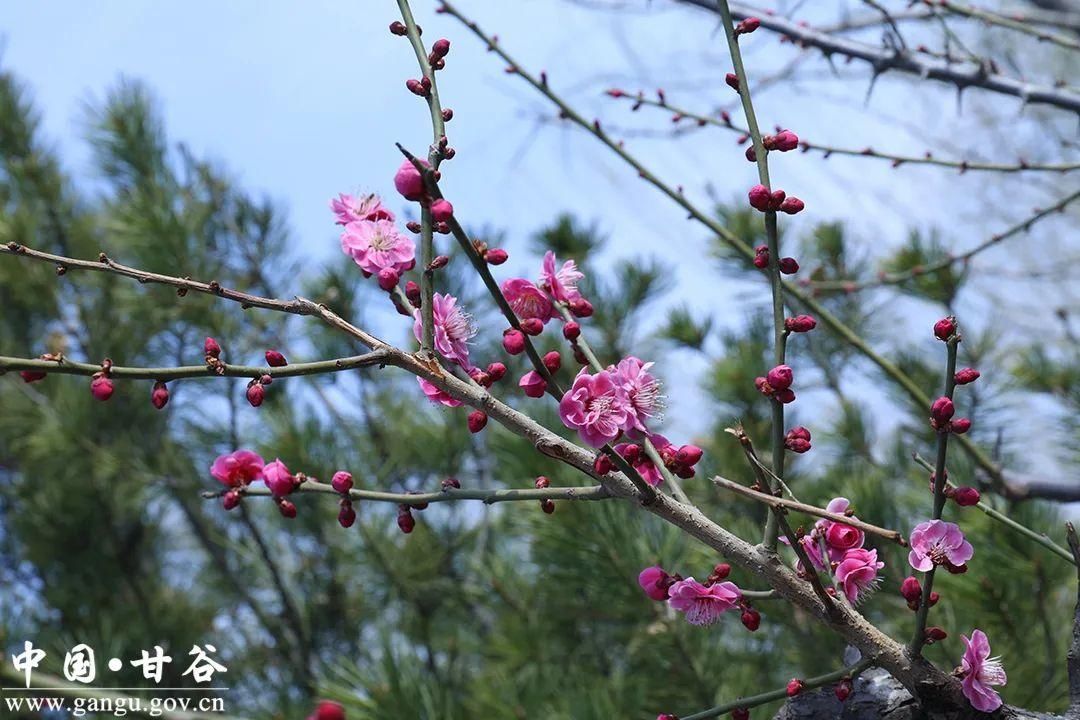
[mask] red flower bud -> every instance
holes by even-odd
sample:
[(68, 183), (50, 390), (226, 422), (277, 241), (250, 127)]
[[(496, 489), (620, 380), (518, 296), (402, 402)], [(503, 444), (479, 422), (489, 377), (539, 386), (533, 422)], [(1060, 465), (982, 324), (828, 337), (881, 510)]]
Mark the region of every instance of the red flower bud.
[(566, 339), (572, 341), (577, 339), (581, 333), (581, 329), (579, 323), (572, 321), (568, 321), (563, 327), (563, 334)]
[(935, 591), (931, 591), (931, 592), (928, 598), (928, 604), (931, 608), (936, 605), (940, 599), (939, 593)]
[(486, 371), (493, 383), (500, 380), (505, 376), (507, 369), (503, 363), (499, 362), (493, 362), (488, 366)]
[(955, 412), (955, 407), (953, 401), (949, 398), (945, 396), (941, 396), (933, 402), (930, 412), (932, 421), (941, 427), (952, 418)]
[(411, 78), (406, 81), (406, 86), (409, 91), (418, 96), (425, 96), (427, 92), (422, 81), (414, 78)]
[(950, 431), (956, 434), (963, 434), (969, 431), (972, 423), (970, 419), (961, 417), (963, 418), (958, 418), (952, 421), (949, 426)]
[(972, 368), (963, 368), (955, 373), (954, 378), (955, 383), (959, 385), (964, 385), (976, 381), (980, 376), (980, 372)]
[(952, 498), (959, 506), (966, 507), (976, 505), (980, 500), (980, 494), (978, 490), (972, 487), (965, 486), (956, 489), (953, 494)]
[(219, 357), (222, 349), (215, 339), (211, 337), (207, 337), (204, 342), (204, 355), (215, 358)]
[(932, 644), (946, 639), (948, 636), (947, 632), (941, 628), (936, 626), (932, 626), (925, 629), (925, 640), (927, 644)]
[(703, 450), (697, 446), (688, 444), (681, 446), (675, 454), (675, 459), (678, 463), (690, 466), (696, 465), (700, 460), (703, 454)]
[(449, 108), (444, 108), (442, 111), (442, 117), (444, 122), (449, 122), (454, 116), (453, 110)]
[(736, 25), (734, 31), (736, 36), (744, 34), (748, 34), (754, 32), (760, 25), (760, 20), (755, 17), (751, 17), (745, 19)]
[(585, 299), (580, 297), (571, 301), (569, 305), (569, 309), (574, 316), (580, 318), (590, 317), (593, 315), (594, 309), (591, 303)]
[(431, 53), (435, 58), (441, 58), (446, 56), (450, 49), (450, 41), (444, 38), (445, 39), (440, 39), (434, 42), (432, 46)]
[(796, 453), (804, 453), (811, 449), (811, 434), (809, 430), (802, 426), (797, 426), (789, 431), (785, 436), (785, 448)]
[[(424, 197), (426, 193), (426, 189), (422, 175), (413, 162), (406, 157), (395, 173), (394, 180), (395, 188), (406, 200), (417, 201)], [(427, 161), (420, 161), (422, 165), (427, 165)], [(412, 79), (413, 83), (419, 82)], [(418, 94), (426, 94), (425, 91)]]
[(749, 720), (750, 716), (749, 710), (745, 708), (736, 708), (731, 711), (732, 720)]
[(240, 493), (235, 490), (228, 490), (222, 497), (222, 502), (223, 508), (227, 511), (234, 509), (239, 505), (242, 497)]
[(596, 456), (593, 467), (595, 474), (602, 475), (609, 473), (613, 468), (613, 464), (610, 458), (606, 455), (601, 453)]
[(554, 501), (550, 499), (544, 499), (540, 501), (540, 506), (542, 510), (545, 514), (553, 514), (556, 509)]
[(287, 365), (287, 361), (283, 354), (276, 350), (267, 350), (265, 353), (265, 358), (268, 365), (272, 367), (283, 367)]
[(254, 382), (248, 386), (246, 392), (246, 398), (252, 407), (258, 407), (264, 402), (265, 392), (263, 385), (259, 382)]
[(750, 162), (756, 162), (756, 151), (754, 146), (751, 145), (746, 148), (745, 153), (746, 159)]
[(115, 389), (113, 381), (109, 378), (103, 375), (98, 375), (92, 378), (90, 385), (90, 389), (92, 394), (95, 399), (103, 402), (108, 400), (113, 394)]
[(939, 340), (946, 341), (952, 337), (956, 331), (957, 325), (955, 317), (951, 316), (939, 320), (935, 323), (933, 328), (934, 334)]
[(419, 308), (421, 305), (421, 294), (419, 286), (416, 282), (410, 280), (406, 282), (405, 291), (406, 297), (414, 307)]
[(720, 563), (715, 566), (712, 575), (719, 580), (724, 580), (729, 576), (731, 569), (730, 563)]
[(467, 418), (468, 427), (470, 432), (475, 434), (481, 431), (486, 425), (489, 417), (482, 411), (477, 410), (470, 413)]
[(750, 204), (753, 208), (763, 212), (769, 211), (771, 204), (771, 197), (769, 191), (764, 185), (759, 184), (752, 187), (749, 191), (748, 195)]
[(804, 686), (802, 680), (796, 678), (789, 681), (786, 688), (786, 693), (788, 697), (794, 697), (802, 692)]
[(164, 382), (159, 381), (154, 384), (152, 389), (151, 398), (152, 405), (157, 409), (161, 409), (169, 402), (169, 392)]
[(834, 691), (837, 698), (840, 702), (844, 702), (851, 694), (853, 690), (852, 680), (849, 678), (844, 678), (835, 686)]
[(808, 332), (812, 330), (816, 327), (816, 320), (812, 316), (803, 314), (791, 317), (785, 319), (785, 327), (789, 332), (802, 333)]
[(779, 265), (779, 269), (781, 273), (789, 275), (797, 273), (799, 269), (799, 263), (793, 258), (790, 257), (780, 258)]
[(517, 355), (524, 351), (525, 347), (525, 336), (521, 331), (514, 329), (507, 329), (503, 335), (503, 347), (510, 355)]
[(350, 473), (346, 471), (336, 471), (332, 477), (331, 484), (335, 491), (342, 494), (348, 493), (353, 488), (353, 479)]
[(778, 365), (770, 370), (766, 376), (766, 381), (771, 388), (775, 391), (783, 390), (789, 388), (793, 381), (793, 373), (791, 368), (786, 365)]
[(550, 480), (545, 476), (538, 476), (534, 482), (534, 486), (538, 489), (544, 489), (550, 487)]
[(451, 203), (444, 199), (440, 199), (433, 202), (430, 208), (433, 219), (437, 222), (449, 222), (453, 217), (453, 207)]
[(547, 381), (535, 371), (530, 371), (519, 380), (519, 384), (526, 396), (533, 398), (540, 398), (544, 396), (547, 388)]
[(907, 602), (917, 602), (921, 599), (922, 589), (921, 585), (918, 579), (913, 576), (909, 576), (902, 581), (900, 588), (900, 594)]
[(791, 404), (796, 398), (795, 393), (789, 387), (788, 389), (778, 390), (773, 394), (774, 399), (783, 404)]
[(495, 265), (500, 265), (506, 262), (508, 258), (508, 252), (500, 248), (488, 249), (484, 254), (484, 259), (488, 264)]
[(405, 25), (400, 21), (394, 21), (389, 25), (389, 29), (392, 34), (398, 36), (405, 36), (407, 33), (407, 29)]
[(561, 366), (561, 354), (557, 351), (550, 351), (543, 356), (543, 365), (552, 373), (553, 373), (559, 370)]
[(46, 377), (47, 373), (40, 371), (33, 371), (25, 370), (18, 373), (25, 383), (31, 383), (39, 381)]
[(799, 144), (799, 139), (797, 135), (791, 131), (785, 129), (772, 136), (773, 141), (771, 149), (775, 149), (784, 152), (790, 151), (796, 149)]
[(760, 627), (761, 617), (759, 612), (753, 608), (745, 608), (741, 615), (741, 622), (747, 630), (754, 632)]
[(441, 483), (442, 490), (446, 490), (451, 488), (456, 489), (460, 489), (461, 487), (460, 481), (456, 478), (451, 477), (444, 479)]
[(279, 499), (278, 504), (278, 508), (281, 515), (288, 519), (294, 519), (297, 514), (297, 508), (292, 502), (284, 499)]
[(793, 196), (785, 198), (780, 204), (778, 209), (782, 212), (792, 215), (799, 213), (805, 208), (805, 203), (800, 199)]
[(377, 283), (381, 289), (388, 292), (392, 290), (396, 287), (400, 279), (399, 273), (394, 268), (382, 268), (377, 275)]
[(726, 84), (737, 92), (741, 91), (738, 77), (733, 73), (726, 73), (725, 80)]
[(542, 333), (544, 326), (543, 322), (537, 318), (533, 317), (522, 320), (520, 324), (522, 331), (526, 334), (532, 336), (536, 336)]
[(356, 512), (350, 501), (343, 499), (341, 503), (338, 518), (339, 524), (344, 528), (349, 528), (355, 523), (356, 517)]
[(407, 506), (405, 506), (399, 510), (397, 517), (397, 524), (399, 528), (403, 533), (408, 534), (412, 532), (415, 526), (415, 519)]

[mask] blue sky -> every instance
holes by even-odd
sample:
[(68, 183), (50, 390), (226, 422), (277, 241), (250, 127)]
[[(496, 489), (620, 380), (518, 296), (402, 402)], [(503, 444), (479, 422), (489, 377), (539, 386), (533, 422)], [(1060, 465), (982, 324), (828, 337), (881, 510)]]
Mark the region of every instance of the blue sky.
[[(102, 94), (121, 75), (146, 81), (160, 99), (170, 137), (224, 162), (245, 186), (268, 193), (288, 207), (298, 254), (330, 259), (339, 249), (326, 201), (338, 191), (376, 191), (393, 199), (391, 177), (400, 160), (394, 141), (421, 152), (431, 138), (425, 105), (404, 89), (404, 80), (417, 74), (408, 43), (385, 30), (398, 11), (393, 0), (151, 3), (134, 0), (92, 0), (78, 3), (8, 3), (0, 24), (5, 43), (2, 63), (25, 80), (44, 115), (44, 127), (77, 177), (88, 178), (88, 155), (80, 137), (81, 104)], [(564, 210), (596, 223), (610, 236), (607, 259), (656, 254), (672, 263), (680, 292), (672, 298), (736, 323), (767, 300), (762, 287), (720, 279), (711, 263), (701, 261), (707, 235), (586, 134), (541, 120), (552, 110), (453, 20), (433, 14), (433, 0), (416, 0), (413, 7), (427, 39), (450, 37), (453, 47), (439, 84), (444, 104), (456, 111), (448, 133), (459, 155), (444, 167), (444, 189), (467, 224), (508, 229), (512, 259), (503, 270), (534, 275), (535, 259), (516, 252), (533, 231)], [(547, 69), (552, 84), (587, 114), (599, 114), (607, 126), (669, 131), (667, 114), (630, 111), (600, 94), (606, 86), (666, 88), (670, 99), (701, 110), (731, 103), (733, 96), (720, 80), (730, 65), (713, 17), (657, 0), (648, 12), (599, 13), (564, 0), (460, 0), (458, 4), (532, 70)], [(772, 163), (775, 183), (806, 200), (805, 224), (836, 218), (848, 220), (867, 254), (878, 254), (904, 236), (910, 226), (943, 227), (957, 247), (968, 247), (1025, 213), (1030, 205), (1056, 195), (1058, 178), (1048, 184), (914, 167), (891, 170), (885, 162), (789, 154)], [(985, 130), (982, 97), (967, 97), (962, 115), (950, 93), (931, 87), (913, 97), (908, 80), (883, 77), (868, 101), (863, 70), (841, 67), (838, 79), (815, 57), (789, 79), (755, 96), (763, 126), (784, 125), (815, 141), (917, 152), (941, 138), (973, 157), (1007, 160), (1029, 144), (1030, 128), (1010, 98), (995, 106), (1009, 123)], [(653, 169), (705, 205), (711, 192), (721, 199), (741, 198), (756, 176), (729, 133), (708, 130), (679, 141), (631, 137), (628, 146)], [(765, 79), (800, 53), (761, 31), (743, 42), (752, 76)], [(686, 381), (673, 391), (676, 411), (692, 401), (694, 384)], [(835, 19), (842, 3), (821, 3), (812, 19)], [(1036, 238), (1053, 243), (1066, 225), (1060, 222)], [(938, 311), (918, 307), (918, 322)], [(971, 308), (993, 307), (973, 296)], [(1009, 267), (1020, 260), (1002, 251)], [(911, 342), (928, 342), (921, 332)]]

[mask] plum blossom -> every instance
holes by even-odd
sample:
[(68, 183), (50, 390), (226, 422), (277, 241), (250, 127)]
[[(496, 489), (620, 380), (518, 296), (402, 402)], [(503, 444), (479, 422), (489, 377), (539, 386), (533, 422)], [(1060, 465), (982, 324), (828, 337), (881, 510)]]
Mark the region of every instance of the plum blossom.
[(210, 471), (212, 476), (220, 482), (229, 487), (237, 487), (248, 484), (261, 476), (265, 462), (258, 454), (248, 450), (238, 450), (232, 453), (220, 456), (213, 462)]
[(265, 483), (275, 497), (282, 497), (291, 493), (296, 488), (296, 480), (285, 465), (279, 458), (265, 465), (262, 474)]
[(564, 395), (560, 402), (559, 409), (560, 418), (566, 427), (578, 430), (581, 439), (592, 447), (600, 447), (616, 438), (627, 423), (628, 416), (633, 410), (625, 393), (612, 373), (603, 370), (591, 376), (584, 367), (576, 377), (572, 386)]
[(615, 451), (630, 463), (642, 478), (650, 485), (654, 487), (663, 482), (663, 475), (653, 461), (645, 454), (640, 446), (632, 443), (621, 443), (614, 446)]
[[(469, 358), (468, 341), (477, 333), (470, 317), (458, 304), (458, 299), (449, 294), (436, 293), (433, 300), (434, 338), (435, 349), (445, 358), (457, 363), (467, 370), (471, 369)], [(419, 309), (414, 312), (414, 336), (422, 342), (423, 330), (421, 311)]]
[(518, 317), (524, 319), (535, 318), (546, 324), (553, 316), (553, 309), (551, 301), (538, 287), (528, 280), (520, 278), (514, 278), (504, 281), (501, 287), (502, 292)]
[(695, 625), (710, 625), (716, 622), (724, 612), (736, 608), (742, 596), (739, 588), (732, 582), (726, 581), (706, 586), (691, 577), (672, 584), (668, 590), (669, 596), (668, 603), (675, 610), (684, 613), (688, 622)]
[(962, 674), (962, 692), (976, 710), (984, 712), (993, 712), (1003, 704), (999, 694), (991, 686), (1007, 684), (1007, 677), (999, 658), (990, 658), (990, 645), (987, 637), (983, 631), (976, 629), (972, 632), (970, 640), (965, 636), (961, 635), (965, 648), (960, 669)]
[(392, 221), (380, 219), (373, 221), (358, 221), (347, 223), (341, 237), (341, 245), (343, 252), (351, 257), (364, 272), (374, 275), (385, 269), (393, 270), (399, 274), (412, 268), (415, 264), (415, 244), (412, 239), (399, 232)]
[[(816, 521), (813, 530), (799, 540), (811, 563), (817, 570), (829, 570), (832, 564), (842, 562), (847, 551), (862, 547), (865, 541), (865, 533), (853, 526), (823, 518)], [(838, 497), (832, 499), (825, 508), (828, 512), (836, 514), (846, 514), (851, 502), (846, 498)], [(824, 559), (819, 538), (824, 538), (828, 556), (828, 562)], [(781, 538), (781, 542), (788, 544), (785, 538)]]
[(880, 579), (876, 572), (885, 566), (883, 562), (878, 561), (876, 550), (867, 550), (863, 548), (854, 548), (845, 552), (842, 559), (836, 568), (834, 577), (840, 585), (849, 601), (854, 604), (875, 588)]
[(623, 429), (629, 432), (630, 430), (646, 431), (645, 422), (652, 418), (661, 403), (660, 385), (656, 378), (648, 372), (654, 363), (650, 362), (646, 363), (635, 357), (630, 356), (620, 361), (618, 365), (607, 368), (614, 375), (627, 397), (632, 410)]
[(374, 194), (358, 197), (342, 193), (337, 198), (330, 201), (330, 208), (335, 214), (337, 223), (341, 225), (347, 225), (352, 222), (357, 221), (394, 220), (394, 215), (381, 203), (381, 199)]
[(573, 260), (567, 260), (557, 271), (555, 253), (547, 250), (543, 259), (540, 280), (540, 287), (550, 293), (556, 302), (569, 303), (582, 297), (577, 288), (578, 281), (584, 278), (584, 274), (577, 269), (576, 264)]
[(668, 600), (668, 588), (672, 583), (672, 578), (664, 569), (658, 566), (653, 566), (643, 569), (638, 577), (639, 584), (648, 597), (657, 601)]
[(423, 378), (416, 377), (421, 389), (427, 398), (432, 401), (448, 407), (460, 407), (463, 403), (455, 399), (434, 385)]
[(974, 554), (973, 547), (965, 538), (958, 525), (940, 520), (932, 520), (918, 525), (911, 532), (910, 543), (909, 562), (914, 569), (925, 572), (937, 565), (944, 565), (955, 568), (964, 565)]

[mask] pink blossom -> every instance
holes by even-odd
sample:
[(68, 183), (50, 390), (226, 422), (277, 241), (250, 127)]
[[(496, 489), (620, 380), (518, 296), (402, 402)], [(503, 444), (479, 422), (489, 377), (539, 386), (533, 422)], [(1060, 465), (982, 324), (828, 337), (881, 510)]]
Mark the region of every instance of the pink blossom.
[(944, 565), (955, 567), (963, 566), (973, 555), (973, 547), (965, 538), (958, 525), (940, 520), (933, 520), (916, 525), (911, 534), (910, 543), (909, 562), (914, 569), (921, 571), (928, 571), (936, 565)]
[(669, 604), (673, 609), (684, 613), (688, 622), (695, 625), (710, 625), (716, 622), (723, 612), (736, 608), (741, 597), (741, 591), (734, 583), (727, 581), (706, 586), (691, 577), (674, 583), (669, 589)]
[(983, 631), (974, 629), (969, 640), (966, 636), (960, 635), (966, 646), (962, 659), (962, 692), (976, 710), (984, 712), (993, 712), (1003, 704), (999, 694), (990, 687), (1007, 683), (1007, 677), (999, 659), (990, 657), (990, 645), (987, 637)]
[(654, 566), (643, 569), (638, 577), (639, 584), (649, 598), (658, 601), (662, 601), (668, 599), (668, 588), (670, 579), (670, 575), (659, 566)]
[[(406, 158), (396, 172), (394, 178), (395, 188), (408, 200), (416, 201), (421, 199), (426, 193), (423, 177), (412, 161)], [(424, 166), (430, 167), (426, 159), (419, 162)]]
[(433, 402), (436, 402), (448, 407), (458, 407), (463, 404), (423, 378), (417, 377), (417, 381), (426, 397)]
[(849, 601), (854, 604), (858, 602), (861, 596), (874, 588), (879, 580), (876, 572), (883, 567), (884, 563), (877, 560), (877, 550), (868, 550), (861, 548), (854, 548), (846, 551), (835, 572), (835, 578), (842, 588)]
[(628, 415), (627, 422), (623, 429), (627, 431), (634, 430), (646, 431), (645, 422), (650, 419), (661, 404), (660, 384), (648, 371), (654, 363), (646, 363), (635, 357), (631, 356), (620, 361), (617, 366), (609, 367), (608, 372), (612, 372), (628, 398), (632, 412)]
[(415, 245), (412, 239), (399, 232), (391, 220), (376, 220), (374, 221), (357, 221), (347, 224), (341, 236), (341, 245), (343, 252), (351, 257), (364, 272), (375, 275), (385, 269), (393, 270), (399, 274), (415, 266)]
[(358, 220), (364, 221), (385, 220), (394, 221), (393, 213), (383, 206), (379, 197), (374, 194), (358, 197), (342, 193), (337, 198), (330, 201), (330, 207), (336, 216), (338, 224), (345, 225)]
[(574, 261), (570, 260), (564, 262), (561, 268), (556, 271), (556, 258), (554, 252), (549, 251), (544, 254), (541, 272), (540, 287), (548, 291), (557, 302), (569, 303), (582, 297), (577, 288), (578, 281), (584, 278), (584, 274), (578, 270)]
[(296, 484), (295, 479), (283, 462), (279, 458), (274, 461), (266, 464), (262, 469), (263, 478), (266, 485), (274, 496), (281, 497), (290, 494), (295, 488)]
[[(469, 357), (468, 341), (475, 335), (476, 331), (471, 321), (471, 317), (461, 309), (456, 298), (449, 294), (441, 294), (435, 293), (433, 302), (434, 332), (435, 349), (445, 358), (457, 363), (467, 370), (471, 368)], [(414, 333), (417, 340), (422, 340), (423, 332), (421, 310), (414, 311)]]
[(248, 450), (238, 450), (230, 454), (222, 455), (215, 459), (210, 470), (211, 475), (220, 482), (229, 487), (236, 487), (247, 484), (259, 478), (263, 471), (264, 461), (258, 454)]
[(522, 319), (535, 318), (546, 324), (553, 316), (553, 308), (550, 298), (530, 281), (522, 278), (512, 278), (503, 282), (501, 289), (504, 295), (517, 316)]
[(565, 426), (577, 430), (582, 440), (592, 447), (600, 447), (618, 437), (633, 410), (624, 391), (610, 372), (604, 370), (591, 376), (584, 367), (576, 377), (573, 384), (560, 401), (559, 414)]
[(618, 454), (626, 459), (649, 485), (655, 487), (663, 482), (663, 476), (653, 461), (645, 454), (638, 445), (631, 443), (620, 443), (614, 448)]
[(528, 397), (537, 398), (543, 397), (547, 387), (547, 381), (536, 371), (530, 370), (523, 375), (519, 381), (519, 385)]

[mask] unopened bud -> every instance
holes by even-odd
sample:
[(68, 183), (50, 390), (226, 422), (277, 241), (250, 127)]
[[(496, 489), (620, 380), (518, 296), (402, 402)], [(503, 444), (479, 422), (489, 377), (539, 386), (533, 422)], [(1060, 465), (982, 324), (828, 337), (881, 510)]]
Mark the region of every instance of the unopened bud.
[(508, 258), (508, 254), (506, 250), (499, 248), (488, 249), (484, 254), (484, 259), (488, 264), (497, 266), (506, 262)]
[(956, 372), (954, 376), (954, 380), (957, 385), (963, 385), (971, 383), (978, 379), (981, 376), (979, 371), (969, 367), (970, 368), (964, 368)]
[(250, 405), (254, 407), (259, 407), (263, 403), (265, 395), (265, 390), (262, 384), (256, 381), (248, 386), (246, 392), (246, 398)]
[(160, 381), (154, 383), (154, 385), (152, 389), (151, 398), (152, 405), (157, 409), (161, 409), (169, 402), (169, 392), (165, 383)]
[(505, 350), (512, 355), (517, 355), (524, 351), (525, 345), (525, 336), (521, 331), (514, 329), (509, 329), (504, 331), (502, 343)]
[(272, 367), (282, 367), (287, 365), (287, 361), (283, 354), (276, 350), (267, 350), (265, 353), (265, 358), (268, 365)]
[(561, 366), (561, 354), (557, 351), (550, 351), (543, 356), (543, 365), (552, 373), (557, 372)]
[(790, 680), (786, 687), (786, 693), (788, 697), (794, 697), (802, 692), (804, 685), (802, 680), (796, 678), (791, 680)]
[[(960, 506), (967, 507), (976, 505), (980, 500), (980, 494), (978, 490), (972, 487), (965, 486), (956, 489), (951, 498)], [(953, 424), (955, 427), (955, 420)]]
[(816, 326), (816, 320), (812, 316), (803, 314), (791, 317), (785, 319), (785, 327), (789, 332), (800, 333), (804, 333), (813, 330)]
[(540, 319), (533, 317), (524, 319), (520, 323), (521, 330), (526, 334), (532, 336), (536, 336), (542, 333), (544, 325)]
[(946, 341), (952, 337), (956, 331), (957, 325), (955, 317), (951, 316), (939, 320), (935, 323), (933, 328), (934, 334), (939, 340)]
[(469, 431), (474, 434), (480, 432), (486, 426), (488, 419), (487, 413), (477, 410), (470, 413), (467, 418), (467, 422)]
[(347, 493), (353, 488), (353, 479), (351, 474), (346, 471), (336, 471), (332, 477), (331, 481), (331, 485), (336, 492), (343, 494)]
[(566, 339), (572, 341), (577, 339), (581, 333), (581, 329), (579, 323), (572, 321), (568, 321), (563, 327), (563, 334)]
[(440, 199), (433, 202), (430, 208), (433, 219), (437, 222), (449, 222), (453, 217), (454, 210), (452, 204), (448, 201), (444, 199)]

